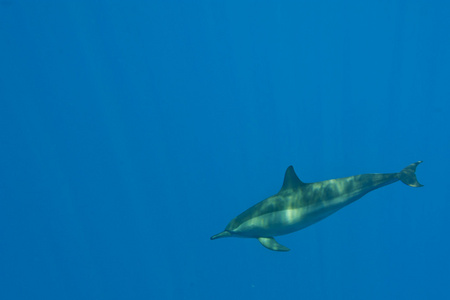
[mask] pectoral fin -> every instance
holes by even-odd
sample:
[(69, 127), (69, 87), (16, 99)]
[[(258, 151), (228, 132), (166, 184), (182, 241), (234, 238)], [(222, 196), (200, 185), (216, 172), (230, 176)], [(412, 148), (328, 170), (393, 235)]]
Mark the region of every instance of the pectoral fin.
[(280, 244), (272, 237), (262, 237), (258, 238), (259, 242), (265, 247), (271, 250), (276, 251), (290, 251), (290, 249)]

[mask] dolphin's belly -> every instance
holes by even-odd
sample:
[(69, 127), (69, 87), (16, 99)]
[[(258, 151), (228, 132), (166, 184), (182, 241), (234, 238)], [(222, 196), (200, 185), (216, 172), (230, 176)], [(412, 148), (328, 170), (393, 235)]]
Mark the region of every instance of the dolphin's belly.
[(287, 234), (300, 230), (321, 220), (332, 214), (348, 204), (360, 198), (363, 195), (356, 195), (352, 193), (331, 198), (325, 200), (317, 194), (317, 201), (311, 201), (309, 205), (304, 206), (288, 205), (285, 209), (254, 216), (237, 226), (233, 231), (241, 236), (248, 237), (270, 237)]

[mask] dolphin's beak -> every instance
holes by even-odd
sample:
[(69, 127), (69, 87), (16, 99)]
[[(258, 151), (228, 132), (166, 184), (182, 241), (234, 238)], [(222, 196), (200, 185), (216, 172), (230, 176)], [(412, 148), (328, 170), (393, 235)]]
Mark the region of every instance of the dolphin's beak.
[(225, 231), (222, 232), (218, 234), (214, 235), (210, 238), (212, 240), (225, 237), (230, 237), (231, 235), (231, 233), (230, 232), (225, 230)]

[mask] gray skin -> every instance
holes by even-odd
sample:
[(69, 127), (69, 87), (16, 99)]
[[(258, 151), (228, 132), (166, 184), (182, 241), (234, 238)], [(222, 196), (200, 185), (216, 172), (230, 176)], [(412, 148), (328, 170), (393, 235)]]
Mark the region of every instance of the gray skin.
[(400, 180), (411, 187), (419, 187), (423, 186), (417, 181), (415, 174), (416, 167), (423, 161), (419, 161), (408, 166), (398, 173), (376, 174), (366, 174), (312, 183), (304, 183), (298, 179), (292, 166), (287, 167), (282, 188), (278, 193), (262, 201), (240, 214), (227, 225), (224, 231), (211, 237), (211, 240), (227, 237), (257, 238), (265, 248), (276, 251), (289, 251), (290, 249), (276, 242), (273, 237), (288, 234), (300, 230), (317, 222), (334, 213), (345, 206), (357, 200), (369, 192)]

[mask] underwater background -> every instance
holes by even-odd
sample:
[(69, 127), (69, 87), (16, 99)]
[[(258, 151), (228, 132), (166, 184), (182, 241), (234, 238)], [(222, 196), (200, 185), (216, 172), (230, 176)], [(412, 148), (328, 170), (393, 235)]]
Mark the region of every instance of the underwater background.
[[(0, 0), (0, 299), (444, 299), (449, 297), (450, 267), (449, 171), (450, 137), (450, 1), (40, 1)], [(417, 160), (425, 161), (417, 168), (417, 178), (425, 187), (413, 189), (399, 182), (373, 192), (317, 224), (276, 240), (292, 250), (286, 253), (267, 250), (256, 240), (234, 238), (211, 241), (209, 237), (223, 230), (232, 217), (280, 190), (286, 168), (292, 164), (302, 182), (312, 182), (367, 173), (394, 173)]]

